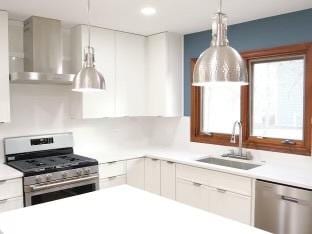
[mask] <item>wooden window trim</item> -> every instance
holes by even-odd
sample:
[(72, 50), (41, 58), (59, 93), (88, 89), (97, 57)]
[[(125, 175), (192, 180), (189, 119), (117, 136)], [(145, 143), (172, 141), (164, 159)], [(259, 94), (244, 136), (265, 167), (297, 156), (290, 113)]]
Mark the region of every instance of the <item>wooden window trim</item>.
[[(278, 47), (269, 49), (264, 49), (245, 52), (241, 54), (245, 60), (248, 68), (250, 60), (256, 59), (288, 56), (305, 55), (305, 77), (304, 110), (304, 141), (293, 141), (297, 144), (293, 145), (281, 144), (282, 139), (270, 138), (266, 138), (260, 139), (256, 137), (250, 136), (250, 120), (249, 116), (250, 106), (250, 97), (249, 95), (250, 89), (249, 85), (242, 87), (241, 96), (241, 119), (243, 127), (243, 135), (244, 147), (247, 148), (272, 151), (295, 154), (307, 155), (311, 155), (311, 114), (312, 110), (311, 106), (312, 92), (312, 43), (303, 43), (294, 45)], [(231, 146), (235, 146), (235, 144), (230, 143), (230, 134), (223, 134), (215, 133), (211, 135), (206, 135), (200, 132), (201, 100), (201, 88), (199, 87), (191, 86), (191, 141), (195, 142)], [(192, 74), (197, 59), (193, 58), (191, 61), (191, 70)]]

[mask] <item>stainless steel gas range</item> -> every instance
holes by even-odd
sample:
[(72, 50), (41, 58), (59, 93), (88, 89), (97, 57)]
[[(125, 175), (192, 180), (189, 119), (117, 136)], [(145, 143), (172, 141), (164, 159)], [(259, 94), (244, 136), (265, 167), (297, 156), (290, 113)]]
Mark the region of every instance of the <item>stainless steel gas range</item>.
[(10, 166), (24, 173), (23, 183), (24, 181), (24, 202), (25, 206), (29, 206), (54, 200), (81, 194), (93, 191), (98, 190), (99, 186), (98, 164), (97, 160), (77, 155), (73, 153), (73, 137), (71, 133), (61, 133), (61, 134), (30, 136), (9, 138), (5, 138), (4, 142), (6, 163)]

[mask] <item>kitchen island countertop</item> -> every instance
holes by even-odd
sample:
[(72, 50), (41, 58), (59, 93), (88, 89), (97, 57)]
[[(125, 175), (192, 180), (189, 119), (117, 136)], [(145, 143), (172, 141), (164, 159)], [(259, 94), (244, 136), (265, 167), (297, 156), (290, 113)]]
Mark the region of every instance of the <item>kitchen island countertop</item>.
[(241, 234), (248, 233), (267, 233), (263, 231), (250, 226), (185, 205), (153, 194), (124, 185), (117, 187), (68, 198), (7, 212), (0, 214), (0, 230), (5, 234), (43, 234), (55, 234), (60, 233), (69, 234), (73, 233), (78, 234), (127, 233), (133, 233), (137, 234), (144, 233), (209, 233), (237, 233)]

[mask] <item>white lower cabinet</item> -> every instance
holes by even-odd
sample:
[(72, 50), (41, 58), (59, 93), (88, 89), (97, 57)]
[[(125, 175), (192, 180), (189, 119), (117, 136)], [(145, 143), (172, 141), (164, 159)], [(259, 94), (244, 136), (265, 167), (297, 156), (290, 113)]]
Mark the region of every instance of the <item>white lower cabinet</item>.
[(0, 212), (3, 212), (15, 209), (22, 208), (23, 206), (23, 196), (18, 197), (12, 198), (1, 200), (0, 201)]
[(176, 166), (177, 170), (176, 189), (176, 200), (208, 211), (229, 218), (233, 219), (246, 224), (251, 224), (252, 211), (251, 186), (251, 179), (235, 175), (189, 166), (178, 164)]
[(239, 221), (246, 224), (251, 224), (251, 197), (246, 196), (223, 190), (215, 188), (211, 188), (209, 191), (209, 206), (208, 210), (219, 215), (232, 219)]
[(208, 197), (209, 193), (206, 188), (202, 185), (198, 183), (184, 180), (183, 179), (177, 178), (176, 183), (176, 200), (183, 203), (202, 209), (209, 210), (209, 206), (208, 201), (209, 203), (209, 199)]
[(176, 164), (170, 161), (161, 161), (161, 171), (160, 175), (161, 179), (161, 196), (172, 199), (174, 200), (176, 196)]
[(126, 161), (117, 161), (113, 162), (110, 162), (102, 164), (99, 165), (99, 185), (100, 189), (116, 186), (121, 185), (126, 183)]
[(8, 211), (11, 210), (24, 207), (23, 206), (23, 185), (22, 178), (18, 178), (14, 179), (4, 180), (0, 181), (0, 212)]
[(161, 174), (160, 176), (161, 170), (161, 161), (157, 159), (149, 158), (145, 158), (145, 190), (156, 194), (160, 195), (161, 191), (161, 184), (160, 179), (161, 181)]
[(23, 196), (23, 185), (22, 178), (15, 178), (17, 179), (12, 179), (0, 181), (0, 201), (3, 200), (16, 197)]
[(119, 175), (121, 176), (117, 176), (109, 177), (104, 179), (100, 179), (100, 189), (101, 189), (117, 186), (121, 185), (126, 183), (126, 175)]
[(144, 158), (141, 158), (137, 159), (127, 160), (127, 176), (126, 180), (128, 185), (132, 186), (137, 188), (144, 189), (145, 185), (145, 160)]

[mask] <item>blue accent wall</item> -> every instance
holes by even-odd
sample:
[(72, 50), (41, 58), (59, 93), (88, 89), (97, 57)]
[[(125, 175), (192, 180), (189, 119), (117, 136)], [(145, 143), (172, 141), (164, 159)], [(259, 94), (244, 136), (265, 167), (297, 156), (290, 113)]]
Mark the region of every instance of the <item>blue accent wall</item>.
[[(257, 20), (229, 26), (228, 38), (231, 46), (241, 52), (250, 50), (274, 47), (305, 42), (312, 42), (312, 8), (309, 9)], [(211, 39), (211, 30), (195, 33), (184, 35), (184, 116), (190, 116), (190, 97), (191, 71), (190, 63), (191, 58), (197, 58), (203, 51), (209, 47)]]

